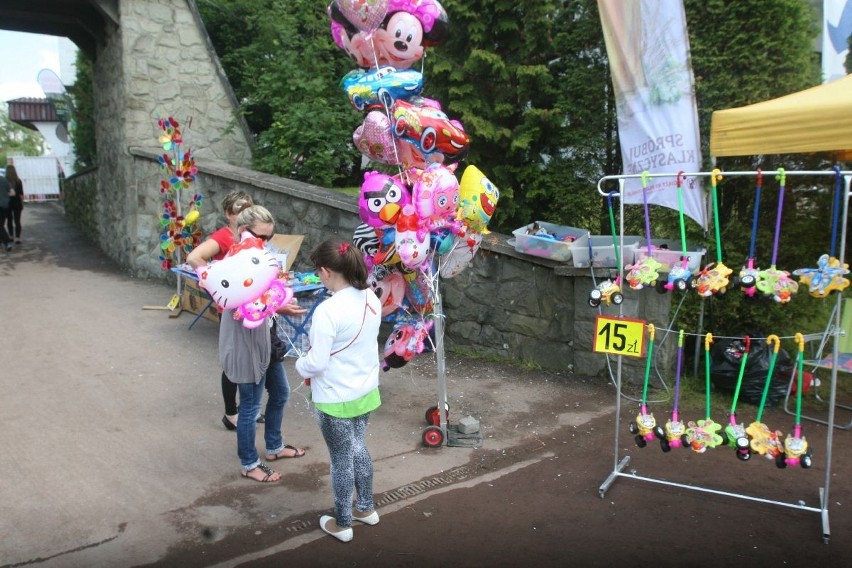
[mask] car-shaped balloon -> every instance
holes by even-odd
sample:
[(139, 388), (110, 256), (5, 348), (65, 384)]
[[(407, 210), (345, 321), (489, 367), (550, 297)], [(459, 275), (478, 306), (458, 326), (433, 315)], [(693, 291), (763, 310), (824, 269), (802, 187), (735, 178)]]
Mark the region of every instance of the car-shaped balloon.
[(393, 106), (392, 123), (394, 134), (399, 138), (413, 144), (425, 157), (438, 151), (442, 154), (445, 161), (459, 161), (466, 155), (470, 142), (469, 137), (459, 121), (450, 118), (440, 109), (440, 105), (421, 97), (413, 97), (408, 100), (397, 99)]
[(411, 69), (397, 70), (389, 65), (367, 72), (360, 70), (352, 70), (341, 79), (341, 86), (346, 93), (351, 104), (360, 111), (366, 110), (372, 107), (385, 106), (390, 109), (396, 100), (411, 97), (420, 93), (423, 85), (422, 73)]

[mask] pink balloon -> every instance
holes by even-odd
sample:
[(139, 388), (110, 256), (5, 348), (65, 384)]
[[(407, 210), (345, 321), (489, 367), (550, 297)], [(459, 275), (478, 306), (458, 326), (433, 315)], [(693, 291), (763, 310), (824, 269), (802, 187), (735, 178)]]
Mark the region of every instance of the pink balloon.
[(390, 165), (398, 164), (401, 157), (395, 149), (395, 139), (391, 132), (390, 122), (386, 114), (380, 111), (369, 111), (366, 116), (363, 123), (357, 127), (353, 134), (353, 142), (360, 152), (371, 160)]
[(351, 23), (360, 30), (364, 32), (371, 32), (377, 29), (384, 19), (387, 13), (388, 5), (388, 0), (335, 0), (337, 7), (342, 15)]

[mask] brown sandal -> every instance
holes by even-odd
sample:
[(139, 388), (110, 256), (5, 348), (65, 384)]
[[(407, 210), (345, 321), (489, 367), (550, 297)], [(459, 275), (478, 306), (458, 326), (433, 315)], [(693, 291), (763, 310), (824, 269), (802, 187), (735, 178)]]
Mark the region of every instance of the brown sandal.
[[(270, 478), (277, 473), (275, 471), (265, 464), (261, 463), (257, 467), (247, 471), (242, 471), (242, 476), (257, 482), (265, 483), (274, 482), (280, 480), (280, 476), (274, 480)], [(256, 478), (249, 475), (250, 472), (256, 469), (260, 469), (266, 475), (261, 479)]]
[(298, 448), (288, 444), (284, 444), (284, 449), (289, 449), (294, 451), (294, 455), (285, 455), (279, 454), (266, 456), (267, 461), (276, 461), (282, 459), (288, 459), (299, 458), (305, 455), (305, 450), (301, 448)]

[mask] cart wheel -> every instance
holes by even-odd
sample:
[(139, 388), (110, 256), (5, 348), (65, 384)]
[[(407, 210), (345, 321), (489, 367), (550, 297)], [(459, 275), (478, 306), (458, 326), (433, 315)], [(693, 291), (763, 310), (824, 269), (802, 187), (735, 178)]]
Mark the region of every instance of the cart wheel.
[(653, 432), (656, 437), (661, 440), (666, 440), (666, 436), (665, 431), (662, 426), (655, 426)]
[[(433, 406), (426, 410), (425, 416), (426, 424), (433, 426), (440, 426), (440, 415), (439, 410), (437, 406)], [(445, 403), (445, 410), (448, 414), (449, 410), (449, 405)]]
[(803, 469), (807, 469), (811, 467), (812, 465), (812, 460), (811, 456), (806, 454), (800, 458), (800, 465)]
[(736, 454), (738, 459), (742, 461), (747, 461), (750, 459), (751, 455), (750, 451), (748, 450), (737, 449)]
[(599, 300), (595, 300), (591, 298), (589, 298), (588, 302), (589, 306), (593, 308), (597, 308), (600, 305), (600, 301)]
[(644, 448), (647, 444), (647, 442), (644, 437), (640, 435), (636, 435), (635, 437), (635, 441), (638, 447), (640, 448)]
[(776, 466), (780, 469), (785, 469), (787, 466), (785, 459), (785, 455), (783, 452), (776, 456), (775, 462), (776, 460)]
[(439, 447), (443, 444), (444, 438), (444, 434), (440, 427), (434, 426), (429, 426), (423, 431), (422, 438), (423, 442), (426, 447), (433, 447), (431, 448)]
[(666, 282), (662, 281), (658, 281), (655, 287), (656, 291), (661, 294), (665, 294), (668, 291), (665, 286)]
[(634, 435), (638, 433), (638, 428), (636, 423), (631, 421), (628, 425), (628, 429), (630, 433)]
[(671, 446), (667, 439), (661, 439), (660, 441), (660, 445), (663, 452), (670, 452), (671, 450)]
[(675, 286), (679, 291), (684, 292), (686, 291), (688, 286), (686, 281), (680, 279), (676, 281)]
[(620, 305), (623, 301), (624, 297), (621, 293), (614, 293), (611, 299), (612, 299), (612, 303), (616, 305)]
[(688, 435), (687, 434), (683, 434), (680, 438), (682, 443), (682, 446), (686, 448), (690, 448), (691, 446)]

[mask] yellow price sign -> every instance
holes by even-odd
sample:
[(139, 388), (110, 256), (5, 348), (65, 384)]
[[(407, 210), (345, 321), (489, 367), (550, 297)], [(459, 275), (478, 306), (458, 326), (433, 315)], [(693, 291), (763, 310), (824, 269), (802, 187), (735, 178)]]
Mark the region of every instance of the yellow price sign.
[(180, 301), (180, 297), (177, 295), (173, 295), (173, 296), (167, 306), (170, 311), (174, 311), (177, 307)]
[(610, 316), (598, 315), (595, 320), (595, 332), (593, 344), (593, 351), (599, 353), (607, 353), (635, 357), (644, 357), (646, 344), (645, 337), (645, 322), (641, 320)]

